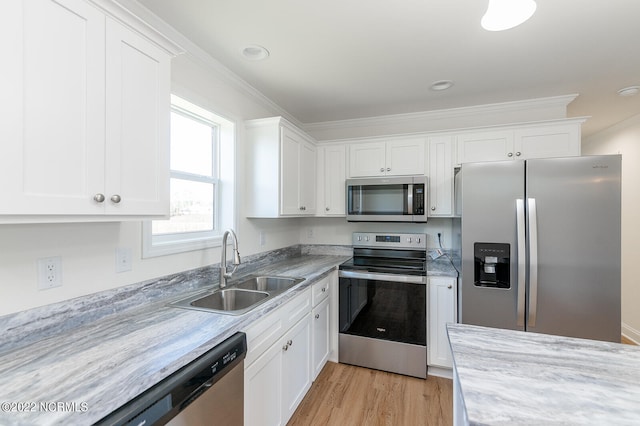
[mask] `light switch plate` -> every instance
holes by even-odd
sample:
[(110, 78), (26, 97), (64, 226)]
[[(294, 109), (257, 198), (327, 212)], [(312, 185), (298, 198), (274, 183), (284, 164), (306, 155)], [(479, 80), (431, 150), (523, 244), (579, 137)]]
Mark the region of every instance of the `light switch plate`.
[(126, 272), (132, 270), (132, 252), (130, 248), (123, 248), (121, 247), (116, 249), (115, 262), (115, 269), (116, 273)]

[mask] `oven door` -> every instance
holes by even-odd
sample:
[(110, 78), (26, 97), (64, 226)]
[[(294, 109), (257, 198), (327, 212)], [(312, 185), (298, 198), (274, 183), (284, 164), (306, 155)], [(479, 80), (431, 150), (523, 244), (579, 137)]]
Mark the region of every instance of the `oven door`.
[(346, 270), (339, 271), (339, 362), (422, 378), (426, 378), (427, 370), (426, 339), (426, 276), (407, 276)]

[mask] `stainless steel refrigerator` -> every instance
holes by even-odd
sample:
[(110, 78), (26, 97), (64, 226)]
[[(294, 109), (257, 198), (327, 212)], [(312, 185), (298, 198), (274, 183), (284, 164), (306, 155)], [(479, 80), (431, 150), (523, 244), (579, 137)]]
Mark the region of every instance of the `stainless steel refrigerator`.
[(457, 198), (461, 204), (461, 233), (462, 281), (459, 296), (460, 323), (619, 342), (621, 330), (621, 156), (612, 155), (464, 164), (456, 179)]

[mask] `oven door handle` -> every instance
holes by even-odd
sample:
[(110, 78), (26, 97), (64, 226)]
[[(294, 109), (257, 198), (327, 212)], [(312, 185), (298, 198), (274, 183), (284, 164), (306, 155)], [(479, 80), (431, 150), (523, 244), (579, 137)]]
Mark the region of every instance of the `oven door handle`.
[(426, 276), (421, 276), (399, 275), (393, 274), (375, 273), (359, 271), (355, 271), (339, 270), (339, 277), (361, 279), (376, 280), (380, 281), (397, 282), (419, 284), (426, 284)]

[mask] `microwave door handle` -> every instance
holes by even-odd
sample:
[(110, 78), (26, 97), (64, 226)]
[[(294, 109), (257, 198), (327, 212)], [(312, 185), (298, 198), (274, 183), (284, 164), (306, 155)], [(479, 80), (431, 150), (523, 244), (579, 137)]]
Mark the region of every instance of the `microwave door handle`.
[(408, 215), (413, 215), (413, 189), (414, 185), (412, 184), (408, 184), (407, 194), (407, 198), (408, 210), (407, 208)]

